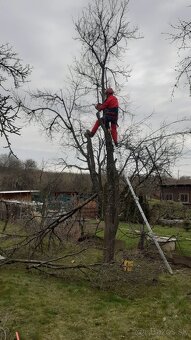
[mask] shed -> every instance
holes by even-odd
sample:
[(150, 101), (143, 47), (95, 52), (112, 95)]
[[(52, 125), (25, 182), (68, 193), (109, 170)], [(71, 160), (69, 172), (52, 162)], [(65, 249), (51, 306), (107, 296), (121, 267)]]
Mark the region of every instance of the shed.
[(0, 191), (0, 200), (12, 200), (23, 201), (30, 202), (34, 200), (36, 200), (37, 196), (38, 198), (40, 194), (40, 191), (38, 190), (18, 190), (16, 191)]
[(174, 184), (162, 184), (161, 187), (161, 200), (169, 200), (177, 202), (180, 202), (185, 205), (190, 205), (191, 207), (191, 183), (184, 183), (186, 184), (181, 183), (178, 183)]

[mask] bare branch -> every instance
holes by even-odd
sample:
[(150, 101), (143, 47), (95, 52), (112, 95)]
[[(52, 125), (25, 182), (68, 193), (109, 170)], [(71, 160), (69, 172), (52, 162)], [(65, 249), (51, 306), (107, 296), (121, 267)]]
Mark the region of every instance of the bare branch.
[(0, 94), (0, 134), (5, 140), (6, 146), (9, 150), (11, 154), (14, 154), (11, 146), (10, 137), (11, 134), (20, 135), (20, 127), (17, 126), (16, 121), (19, 118), (18, 115), (21, 107), (19, 101), (16, 105), (14, 100), (13, 95), (6, 87), (7, 79), (7, 75), (9, 79), (13, 80), (15, 88), (18, 88), (22, 83), (26, 82), (26, 80), (31, 71), (29, 65), (23, 66), (20, 60), (17, 55), (9, 45), (5, 44), (0, 46), (0, 87), (2, 91)]

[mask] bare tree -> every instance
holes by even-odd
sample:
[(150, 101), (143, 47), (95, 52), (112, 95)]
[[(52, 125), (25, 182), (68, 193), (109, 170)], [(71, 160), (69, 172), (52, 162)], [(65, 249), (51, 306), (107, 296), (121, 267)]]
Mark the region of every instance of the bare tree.
[[(128, 70), (121, 66), (119, 62), (126, 47), (128, 40), (136, 37), (137, 28), (131, 29), (127, 17), (127, 10), (129, 1), (109, 1), (97, 0), (84, 9), (81, 17), (75, 24), (78, 39), (82, 46), (82, 57), (81, 61), (77, 61), (71, 72), (72, 78), (72, 95), (54, 94), (47, 92), (38, 91), (32, 97), (41, 101), (45, 105), (32, 110), (32, 116), (40, 120), (49, 135), (51, 135), (55, 132), (61, 131), (62, 135), (62, 142), (74, 147), (77, 151), (79, 160), (86, 167), (79, 166), (81, 170), (89, 170), (93, 186), (93, 191), (97, 193), (100, 202), (104, 201), (105, 239), (104, 261), (108, 262), (113, 260), (114, 252), (115, 237), (118, 226), (119, 194), (119, 181), (114, 150), (110, 134), (101, 123), (104, 134), (104, 142), (100, 143), (98, 147), (93, 145), (89, 137), (87, 142), (83, 135), (85, 128), (83, 122), (86, 118), (84, 113), (86, 100), (90, 109), (91, 92), (98, 102), (105, 99), (105, 88), (112, 82), (114, 82), (116, 89), (119, 85), (118, 76), (127, 78), (129, 74)], [(103, 186), (103, 172), (105, 176)], [(87, 144), (87, 150), (84, 148)]]
[(0, 87), (1, 91), (0, 96), (0, 135), (5, 139), (6, 145), (10, 152), (13, 153), (11, 146), (10, 137), (11, 133), (12, 134), (20, 135), (20, 127), (17, 126), (16, 120), (17, 120), (20, 108), (20, 104), (19, 102), (16, 104), (13, 99), (13, 96), (11, 92), (11, 82), (13, 82), (14, 87), (17, 88), (26, 81), (26, 79), (30, 73), (30, 69), (29, 65), (23, 66), (18, 56), (8, 44), (3, 44), (5, 45), (0, 45)]
[(84, 132), (87, 127), (87, 112), (91, 110), (92, 98), (96, 97), (97, 101), (104, 100), (104, 89), (113, 83), (118, 90), (123, 76), (126, 80), (129, 75), (129, 71), (119, 64), (126, 49), (128, 40), (136, 38), (137, 28), (131, 29), (127, 17), (128, 1), (112, 0), (97, 0), (85, 8), (81, 17), (75, 25), (79, 40), (82, 45), (82, 59), (74, 64), (71, 73), (70, 86), (66, 87), (65, 91), (54, 92), (38, 90), (30, 96), (35, 102), (32, 108), (24, 107), (30, 120), (35, 120), (41, 124), (50, 138), (59, 137), (64, 151), (76, 150), (76, 162), (72, 164), (71, 160), (65, 160), (65, 165), (74, 166), (82, 171), (89, 171), (92, 182), (92, 191), (98, 195), (98, 200), (102, 203), (105, 226), (104, 231), (104, 261), (109, 262), (113, 260), (114, 256), (115, 239), (118, 227), (118, 220), (120, 200), (119, 189), (119, 178), (123, 173), (134, 177), (138, 175), (140, 179), (155, 173), (160, 173), (169, 169), (169, 165), (177, 156), (176, 144), (169, 144), (169, 140), (165, 135), (162, 128), (154, 134), (151, 132), (146, 136), (142, 133), (144, 121), (123, 129), (122, 141), (118, 150), (114, 149), (110, 133), (101, 122), (100, 134), (93, 139), (84, 137)]
[[(127, 12), (129, 1), (109, 1), (97, 0), (83, 11), (81, 18), (76, 22), (75, 27), (78, 34), (77, 39), (82, 43), (82, 54), (83, 62), (77, 63), (75, 70), (78, 75), (82, 76), (84, 81), (89, 89), (96, 91), (98, 103), (101, 97), (102, 103), (105, 99), (105, 89), (113, 83), (116, 89), (119, 88), (119, 76), (126, 79), (129, 75), (129, 71), (120, 61), (130, 38), (136, 39), (137, 27), (131, 28), (127, 18)], [(106, 143), (106, 182), (104, 186), (104, 219), (105, 223), (104, 244), (104, 260), (108, 262), (112, 261), (114, 257), (115, 238), (118, 227), (119, 203), (119, 178), (114, 151), (110, 134), (99, 120), (103, 130)], [(93, 163), (89, 168), (91, 172), (95, 173), (95, 168)], [(88, 149), (92, 150), (91, 142), (89, 138), (88, 143)], [(88, 153), (91, 155), (91, 151)]]
[(129, 73), (128, 65), (124, 65), (122, 58), (123, 55), (126, 50), (127, 44), (130, 39), (135, 39), (137, 35), (137, 27), (131, 28), (130, 24), (127, 18), (127, 13), (129, 0), (121, 1), (117, 0), (111, 1), (96, 0), (93, 4), (90, 4), (88, 8), (84, 9), (83, 13), (80, 19), (74, 24), (78, 35), (77, 38), (82, 44), (82, 60), (76, 63), (75, 71), (87, 81), (88, 90), (97, 92), (97, 97), (98, 103), (101, 95), (102, 102), (105, 98), (104, 93), (105, 88), (113, 82), (114, 82), (116, 88), (121, 88), (121, 77), (119, 82), (120, 75), (127, 80)]
[(172, 33), (168, 34), (172, 42), (176, 44), (177, 46), (179, 58), (180, 60), (176, 66), (175, 70), (177, 73), (176, 81), (174, 87), (175, 88), (179, 86), (179, 83), (182, 78), (185, 81), (189, 87), (190, 94), (191, 96), (191, 21), (187, 20), (179, 20), (177, 24), (171, 26), (173, 30)]

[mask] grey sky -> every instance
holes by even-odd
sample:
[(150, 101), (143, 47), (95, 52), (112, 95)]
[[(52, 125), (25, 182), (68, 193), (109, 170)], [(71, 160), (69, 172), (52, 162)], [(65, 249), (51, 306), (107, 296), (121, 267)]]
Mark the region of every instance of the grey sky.
[[(129, 6), (129, 21), (140, 28), (140, 33), (145, 38), (131, 41), (124, 61), (131, 66), (132, 72), (127, 85), (126, 90), (129, 101), (130, 109), (138, 119), (154, 111), (152, 125), (157, 128), (163, 120), (168, 122), (185, 116), (190, 117), (190, 99), (188, 89), (183, 86), (175, 92), (173, 101), (171, 97), (172, 87), (175, 81), (175, 75), (174, 68), (178, 58), (175, 46), (170, 44), (166, 36), (162, 33), (170, 31), (170, 23), (176, 23), (179, 18), (189, 19), (191, 9), (189, 0), (131, 0)], [(1, 34), (1, 43), (8, 43), (13, 46), (25, 63), (30, 63), (33, 67), (29, 88), (49, 88), (58, 89), (63, 87), (67, 71), (67, 67), (78, 52), (79, 45), (73, 38), (75, 34), (73, 21), (81, 12), (82, 8), (88, 4), (89, 0), (16, 0), (0, 0), (1, 12), (0, 28)], [(50, 142), (42, 134), (37, 126), (32, 126), (23, 128), (22, 137), (12, 138), (14, 149), (20, 159), (32, 158), (39, 162), (49, 160), (61, 156), (61, 152), (55, 142)], [(191, 147), (191, 137), (186, 142), (186, 158), (181, 159), (174, 172), (176, 176), (178, 169), (180, 175), (191, 175), (191, 162), (189, 158)], [(191, 122), (180, 127), (187, 129), (189, 123), (191, 129)], [(0, 152), (5, 152), (1, 147)], [(178, 130), (178, 126), (174, 128)]]

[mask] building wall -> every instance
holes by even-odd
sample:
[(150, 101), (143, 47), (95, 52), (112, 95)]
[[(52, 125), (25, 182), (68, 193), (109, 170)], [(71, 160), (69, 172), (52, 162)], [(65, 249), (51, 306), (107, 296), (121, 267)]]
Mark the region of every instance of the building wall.
[[(90, 194), (85, 194), (74, 192), (55, 192), (53, 195), (54, 198), (58, 201), (60, 201), (64, 203), (65, 204), (71, 204), (71, 209), (85, 200), (89, 198), (92, 195)], [(84, 218), (88, 218), (93, 219), (97, 218), (98, 212), (97, 200), (92, 200), (85, 206), (81, 209), (81, 217)]]
[(161, 199), (164, 200), (171, 200), (177, 202), (181, 202), (184, 204), (191, 204), (191, 187), (190, 185), (174, 186), (170, 185), (168, 186), (162, 186), (161, 191)]
[(83, 217), (86, 218), (94, 219), (97, 218), (98, 214), (97, 202), (96, 201), (92, 201), (87, 204), (87, 205), (83, 207), (81, 212)]
[(11, 192), (13, 193), (0, 193), (0, 199), (5, 200), (12, 200), (25, 201), (29, 201), (29, 203), (32, 199), (32, 196), (30, 192), (26, 193), (21, 193), (23, 192), (17, 193)]
[[(90, 194), (79, 194), (75, 192), (55, 192), (50, 199), (50, 203), (49, 201), (50, 204), (53, 197), (53, 203), (57, 202), (57, 203), (61, 202), (66, 211), (71, 210), (90, 196)], [(7, 192), (0, 192), (0, 200), (5, 200), (30, 202), (34, 200), (34, 194), (37, 194), (38, 192), (33, 192), (28, 191), (24, 192), (13, 191)], [(81, 209), (81, 214), (82, 218), (88, 218), (95, 219), (97, 216), (98, 212), (97, 205), (97, 201), (95, 200), (91, 201), (85, 206)]]

